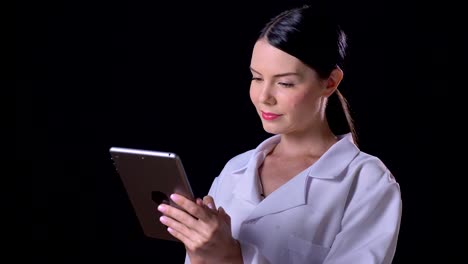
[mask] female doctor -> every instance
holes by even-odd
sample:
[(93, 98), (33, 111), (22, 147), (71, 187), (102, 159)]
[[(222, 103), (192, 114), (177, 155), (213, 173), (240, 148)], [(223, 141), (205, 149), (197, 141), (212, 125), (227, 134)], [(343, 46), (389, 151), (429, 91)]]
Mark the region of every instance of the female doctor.
[(185, 211), (163, 204), (157, 208), (164, 214), (159, 220), (167, 226), (170, 233), (184, 243), (187, 252), (186, 263), (344, 263), (374, 264), (391, 263), (395, 253), (400, 224), (402, 204), (399, 186), (395, 179), (379, 158), (360, 151), (357, 145), (352, 122), (346, 103), (338, 88), (343, 76), (342, 66), (347, 45), (345, 34), (326, 10), (317, 5), (308, 5), (283, 12), (268, 22), (261, 32), (253, 48), (250, 67), (252, 77), (250, 96), (265, 130), (273, 135), (262, 142), (254, 149), (233, 157), (214, 180), (207, 196), (194, 202), (174, 193), (170, 198)]

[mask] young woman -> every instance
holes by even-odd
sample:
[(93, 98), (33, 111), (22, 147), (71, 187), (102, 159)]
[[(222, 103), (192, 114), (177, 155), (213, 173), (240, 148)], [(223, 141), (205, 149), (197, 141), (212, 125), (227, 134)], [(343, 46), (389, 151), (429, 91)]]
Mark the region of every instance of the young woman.
[(187, 251), (186, 263), (391, 263), (396, 249), (402, 206), (400, 188), (391, 173), (380, 159), (359, 150), (347, 106), (338, 89), (343, 77), (342, 65), (347, 47), (345, 34), (325, 9), (319, 6), (308, 5), (283, 12), (266, 24), (254, 46), (250, 66), (253, 78), (250, 89), (250, 96), (265, 130), (273, 135), (251, 150), (233, 157), (215, 179), (207, 196), (194, 202), (175, 194), (170, 197), (186, 211), (162, 204), (158, 209), (164, 214), (159, 220), (167, 226), (170, 233), (184, 243)]

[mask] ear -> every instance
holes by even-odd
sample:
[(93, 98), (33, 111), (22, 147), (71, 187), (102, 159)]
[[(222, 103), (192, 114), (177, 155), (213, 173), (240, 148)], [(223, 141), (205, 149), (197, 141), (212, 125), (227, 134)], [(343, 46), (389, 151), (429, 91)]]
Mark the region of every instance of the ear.
[(343, 78), (343, 71), (339, 68), (337, 67), (332, 71), (330, 75), (326, 81), (326, 86), (324, 91), (323, 92), (323, 96), (329, 97), (338, 87), (340, 83)]

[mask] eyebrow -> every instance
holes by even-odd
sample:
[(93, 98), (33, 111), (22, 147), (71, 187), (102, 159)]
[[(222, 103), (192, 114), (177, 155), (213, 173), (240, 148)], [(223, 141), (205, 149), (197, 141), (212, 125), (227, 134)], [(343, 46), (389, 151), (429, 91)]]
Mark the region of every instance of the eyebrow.
[[(300, 74), (296, 72), (285, 72), (287, 73), (282, 73), (273, 75), (273, 77), (280, 77), (292, 75), (300, 76)], [(260, 75), (262, 75), (262, 74), (255, 70), (251, 67), (249, 67), (251, 71), (252, 71)]]

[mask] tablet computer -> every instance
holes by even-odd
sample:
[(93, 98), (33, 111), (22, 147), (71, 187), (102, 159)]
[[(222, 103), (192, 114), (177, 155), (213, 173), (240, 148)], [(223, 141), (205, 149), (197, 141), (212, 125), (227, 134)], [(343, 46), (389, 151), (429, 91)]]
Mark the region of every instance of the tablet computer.
[(178, 207), (169, 197), (173, 193), (177, 193), (195, 201), (194, 195), (180, 158), (177, 154), (169, 152), (138, 149), (115, 147), (111, 147), (109, 151), (115, 167), (129, 198), (141, 226), (143, 233), (147, 236), (152, 238), (176, 241), (180, 241), (174, 237), (167, 231), (167, 227), (161, 223), (159, 219), (162, 214), (157, 210), (158, 204), (165, 203)]

